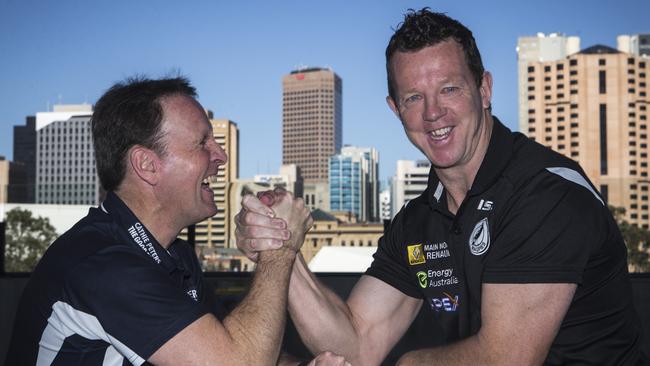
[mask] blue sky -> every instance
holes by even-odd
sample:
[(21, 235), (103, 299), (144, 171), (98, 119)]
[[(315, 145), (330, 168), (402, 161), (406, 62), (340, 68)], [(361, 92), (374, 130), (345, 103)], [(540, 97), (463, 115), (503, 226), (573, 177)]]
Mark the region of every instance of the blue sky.
[(12, 160), (13, 125), (24, 124), (25, 116), (48, 110), (46, 106), (60, 102), (69, 104), (92, 103), (114, 82), (135, 74), (158, 77), (178, 70), (189, 77), (198, 89), (200, 102), (218, 118), (227, 118), (236, 122), (240, 130), (240, 177), (250, 177), (258, 173), (275, 173), (281, 163), (281, 77), (300, 65), (331, 67), (343, 80), (343, 144), (376, 147), (380, 154), (380, 175), (382, 179), (393, 175), (397, 159), (419, 159), (423, 156), (407, 141), (399, 122), (385, 104), (386, 86), (383, 54), (387, 42), (406, 9), (427, 6), (446, 13), (467, 25), (474, 33), (486, 67), (494, 75), (493, 112), (512, 129), (517, 129), (517, 89), (516, 44), (518, 36), (557, 32), (580, 36), (582, 49), (598, 43), (616, 47), (617, 34), (650, 33), (650, 0), (606, 1), (602, 0), (492, 1), (241, 1), (166, 1), (106, 0), (94, 1), (0, 0), (0, 154)]

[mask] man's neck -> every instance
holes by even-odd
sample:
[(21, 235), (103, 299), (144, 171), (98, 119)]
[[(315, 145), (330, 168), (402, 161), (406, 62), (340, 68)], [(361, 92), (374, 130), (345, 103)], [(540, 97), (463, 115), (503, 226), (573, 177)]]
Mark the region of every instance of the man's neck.
[(150, 203), (157, 201), (145, 199), (144, 195), (126, 190), (120, 190), (115, 193), (133, 213), (154, 237), (163, 248), (167, 249), (177, 236), (181, 229), (176, 229), (169, 215), (165, 215), (165, 210), (159, 205)]
[(471, 188), (485, 156), (488, 148), (494, 122), (490, 112), (485, 109), (479, 138), (479, 142), (469, 161), (459, 166), (443, 169), (434, 168), (437, 176), (445, 188), (448, 205), (448, 210), (455, 215)]

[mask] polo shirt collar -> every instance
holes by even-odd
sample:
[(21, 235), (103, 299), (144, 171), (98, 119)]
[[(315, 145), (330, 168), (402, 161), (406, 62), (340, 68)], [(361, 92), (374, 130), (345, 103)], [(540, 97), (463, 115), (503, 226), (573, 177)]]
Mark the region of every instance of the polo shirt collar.
[[(472, 196), (483, 192), (493, 185), (508, 164), (513, 154), (514, 138), (511, 131), (493, 116), (493, 126), (489, 144), (486, 154), (480, 166), (470, 191), (467, 196)], [(434, 167), (431, 166), (428, 179), (427, 193), (429, 204), (433, 207), (447, 211), (446, 195), (444, 193), (444, 187), (437, 176)]]
[(105, 199), (100, 206), (105, 213), (109, 214), (114, 223), (116, 223), (118, 227), (117, 233), (124, 242), (135, 247), (155, 264), (161, 265), (164, 269), (171, 273), (177, 270), (183, 271), (183, 266), (176, 260), (172, 256), (176, 241), (170, 245), (168, 250), (162, 247), (155, 238), (130, 209), (114, 192), (108, 192)]

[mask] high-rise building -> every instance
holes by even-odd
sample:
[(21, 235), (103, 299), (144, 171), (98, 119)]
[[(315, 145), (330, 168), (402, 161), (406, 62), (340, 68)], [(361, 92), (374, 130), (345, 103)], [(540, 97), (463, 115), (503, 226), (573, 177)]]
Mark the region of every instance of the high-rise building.
[(8, 199), (7, 190), (9, 181), (9, 177), (10, 161), (6, 160), (4, 156), (0, 156), (0, 204), (7, 203), (7, 197)]
[(617, 38), (617, 49), (622, 52), (629, 53), (637, 56), (641, 56), (650, 57), (650, 32), (645, 34), (625, 35), (619, 35)]
[(378, 154), (376, 149), (364, 147), (344, 146), (339, 154), (333, 155), (330, 159), (329, 173), (330, 211), (345, 211), (354, 213), (358, 220), (364, 222), (370, 221), (374, 222), (379, 221), (378, 186)]
[(329, 158), (340, 151), (342, 140), (342, 79), (330, 69), (320, 68), (306, 68), (296, 70), (283, 77), (283, 164), (295, 164), (299, 167), (307, 188), (307, 183), (322, 182), (327, 182)]
[(591, 180), (609, 204), (626, 209), (626, 220), (633, 224), (646, 228), (650, 225), (648, 165), (650, 161), (648, 157), (648, 116), (650, 73), (650, 59), (622, 52), (606, 46), (596, 45), (557, 61), (533, 62), (528, 65), (526, 74), (530, 90), (526, 103), (529, 137), (579, 162)]
[(420, 195), (426, 189), (428, 181), (428, 177), (431, 165), (428, 160), (420, 160), (416, 161), (406, 160), (398, 160), (396, 164), (396, 173), (392, 181), (392, 212), (394, 216), (401, 209), (404, 204)]
[(543, 33), (539, 33), (535, 36), (519, 37), (517, 47), (518, 71), (519, 111), (519, 131), (525, 134), (528, 130), (528, 114), (526, 106), (530, 90), (527, 68), (530, 62), (543, 62), (560, 60), (571, 54), (578, 52), (580, 49), (580, 38), (573, 36), (568, 37), (562, 34), (554, 33), (547, 35)]
[(81, 105), (55, 105), (52, 112), (38, 112), (36, 118), (36, 203), (55, 204), (76, 204), (97, 205), (100, 199), (100, 185), (95, 166), (94, 148), (92, 144), (90, 119), (92, 114), (92, 106), (87, 104)]
[(380, 220), (391, 220), (393, 215), (392, 216), (391, 194), (391, 190), (392, 189), (388, 188), (381, 191), (379, 196), (380, 206)]
[(224, 150), (228, 156), (228, 161), (226, 165), (220, 168), (216, 178), (209, 182), (209, 184), (214, 193), (214, 200), (218, 208), (217, 214), (195, 225), (195, 242), (197, 247), (220, 248), (224, 248), (228, 246), (229, 233), (233, 224), (232, 217), (234, 215), (231, 210), (229, 196), (232, 182), (236, 180), (238, 176), (239, 161), (238, 157), (239, 137), (238, 129), (236, 123), (226, 119), (212, 119), (212, 112), (207, 111), (213, 130), (213, 135), (216, 141)]
[(35, 203), (36, 179), (36, 116), (27, 116), (25, 126), (14, 126), (13, 145), (13, 160), (10, 165), (8, 195), (8, 202), (17, 203)]

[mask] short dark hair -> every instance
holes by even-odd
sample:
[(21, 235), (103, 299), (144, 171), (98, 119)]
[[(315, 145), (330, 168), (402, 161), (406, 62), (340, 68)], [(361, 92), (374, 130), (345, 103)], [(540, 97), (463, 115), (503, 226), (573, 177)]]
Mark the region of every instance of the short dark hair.
[(102, 95), (95, 105), (92, 119), (92, 134), (98, 175), (103, 188), (107, 191), (113, 191), (118, 189), (124, 178), (126, 169), (126, 153), (133, 145), (140, 145), (153, 150), (160, 155), (165, 155), (165, 145), (162, 139), (161, 123), (163, 119), (163, 113), (161, 101), (164, 97), (175, 95), (183, 95), (196, 98), (196, 90), (185, 77), (180, 76), (172, 78), (156, 79), (149, 79), (140, 75), (115, 84)]
[(461, 23), (441, 13), (432, 12), (426, 7), (418, 11), (409, 9), (405, 15), (404, 21), (400, 23), (390, 40), (385, 52), (387, 73), (388, 91), (390, 97), (397, 102), (395, 86), (390, 67), (390, 61), (395, 52), (414, 52), (450, 39), (454, 40), (459, 43), (464, 52), (466, 62), (475, 79), (477, 86), (480, 87), (484, 70), (480, 54), (471, 31)]

